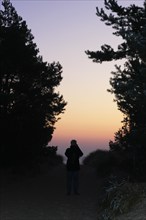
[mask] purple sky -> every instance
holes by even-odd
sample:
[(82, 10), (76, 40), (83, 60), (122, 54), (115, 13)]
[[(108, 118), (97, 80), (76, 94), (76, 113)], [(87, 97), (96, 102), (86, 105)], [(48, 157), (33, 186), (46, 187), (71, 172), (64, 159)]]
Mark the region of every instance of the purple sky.
[[(19, 15), (26, 21), (29, 28), (34, 36), (34, 41), (39, 49), (44, 61), (50, 62), (58, 60), (63, 67), (63, 79), (60, 86), (57, 89), (68, 103), (66, 110), (56, 125), (56, 129), (52, 141), (48, 145), (57, 145), (59, 153), (63, 154), (66, 147), (70, 144), (70, 140), (75, 138), (85, 153), (85, 155), (98, 148), (108, 149), (108, 143), (110, 139), (113, 139), (115, 133), (121, 126), (122, 115), (117, 109), (116, 103), (113, 102), (113, 96), (105, 90), (110, 89), (109, 80), (111, 76), (111, 72), (114, 68), (115, 62), (96, 64), (89, 60), (84, 51), (89, 49), (95, 51), (101, 48), (99, 47), (106, 43), (116, 48), (121, 41), (121, 39), (119, 39), (112, 34), (113, 30), (109, 27), (105, 26), (96, 15), (96, 6), (103, 7), (103, 0), (99, 1), (72, 1), (68, 0), (64, 1), (36, 0), (11, 0)], [(134, 4), (142, 6), (144, 1), (138, 0), (137, 1), (123, 0), (124, 1), (117, 1), (124, 6)], [(122, 60), (115, 63), (118, 64), (122, 64)]]

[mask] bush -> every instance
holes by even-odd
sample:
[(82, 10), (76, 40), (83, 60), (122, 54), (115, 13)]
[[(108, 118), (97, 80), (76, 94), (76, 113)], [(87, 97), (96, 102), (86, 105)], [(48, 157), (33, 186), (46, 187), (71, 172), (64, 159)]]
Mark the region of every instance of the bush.
[(116, 216), (124, 213), (128, 212), (132, 206), (138, 202), (141, 198), (144, 192), (141, 186), (136, 183), (131, 183), (126, 180), (123, 180), (119, 182), (115, 176), (111, 176), (108, 180), (107, 186), (104, 189), (104, 193), (102, 196), (102, 198), (99, 203), (99, 207), (100, 213), (98, 217), (98, 220), (114, 220)]
[(45, 147), (44, 147), (41, 153), (40, 158), (40, 162), (41, 164), (47, 166), (45, 167), (57, 166), (55, 165), (63, 164), (63, 158), (62, 156), (57, 154), (57, 151), (58, 147), (56, 146), (47, 146)]
[(105, 177), (111, 175), (109, 174), (113, 174), (117, 176), (127, 177), (130, 179), (129, 180), (138, 182), (139, 181), (145, 181), (146, 179), (145, 167), (146, 163), (143, 159), (139, 157), (134, 155), (132, 150), (126, 151), (118, 151), (96, 150), (88, 155), (84, 160), (82, 164), (87, 165), (94, 167), (96, 169), (98, 176)]
[(91, 153), (84, 159), (83, 164), (86, 165), (92, 166), (96, 168), (97, 172), (98, 175), (101, 176), (109, 175), (111, 172), (115, 164), (115, 159), (111, 152), (106, 150), (96, 150), (96, 151)]

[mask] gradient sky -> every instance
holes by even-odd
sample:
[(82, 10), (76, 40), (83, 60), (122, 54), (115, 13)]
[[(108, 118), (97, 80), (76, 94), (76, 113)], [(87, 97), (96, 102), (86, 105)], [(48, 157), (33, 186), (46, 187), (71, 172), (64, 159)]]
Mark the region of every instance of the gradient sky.
[[(58, 146), (58, 153), (64, 154), (65, 148), (69, 146), (71, 139), (76, 139), (79, 145), (85, 154), (85, 155), (99, 148), (108, 149), (109, 140), (114, 140), (114, 134), (121, 126), (121, 122), (123, 115), (117, 109), (116, 103), (112, 101), (115, 97), (106, 91), (110, 88), (109, 80), (115, 64), (122, 64), (122, 61), (114, 62), (109, 62), (98, 64), (92, 62), (85, 53), (85, 50), (91, 50), (95, 51), (99, 49), (102, 44), (108, 44), (115, 48), (122, 40), (112, 34), (113, 30), (105, 25), (96, 15), (96, 7), (104, 7), (104, 1), (102, 0), (89, 1), (85, 0), (80, 1), (76, 0), (56, 1), (44, 0), (11, 0), (19, 15), (26, 21), (29, 28), (34, 36), (34, 41), (39, 49), (44, 61), (50, 62), (59, 61), (63, 68), (63, 79), (60, 86), (56, 89), (64, 96), (64, 100), (68, 102), (65, 113), (61, 115), (61, 119), (56, 124), (56, 129), (54, 133), (53, 138), (49, 145)], [(126, 6), (133, 4), (142, 6), (144, 1), (139, 0), (135, 1), (129, 0), (118, 1), (121, 5)]]

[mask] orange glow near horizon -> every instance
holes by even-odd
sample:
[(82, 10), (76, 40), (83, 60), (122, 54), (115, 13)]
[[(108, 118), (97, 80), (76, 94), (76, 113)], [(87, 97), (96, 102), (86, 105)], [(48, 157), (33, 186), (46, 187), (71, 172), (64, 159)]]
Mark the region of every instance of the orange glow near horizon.
[[(98, 110), (94, 108), (95, 110), (91, 113), (87, 111), (83, 112), (81, 107), (83, 107), (83, 105), (80, 106), (81, 112), (73, 110), (68, 107), (67, 108), (65, 113), (59, 121), (57, 122), (56, 127), (52, 140), (49, 144), (50, 145), (57, 145), (60, 149), (61, 147), (60, 152), (64, 151), (65, 147), (68, 147), (71, 139), (76, 139), (79, 143), (85, 150), (88, 153), (95, 150), (96, 149), (108, 149), (109, 147), (108, 145), (109, 141), (114, 139), (114, 135), (118, 130), (121, 126), (122, 114), (117, 110), (116, 105), (112, 105), (111, 110), (108, 106), (103, 109), (102, 110), (103, 106), (102, 105), (100, 110), (98, 107)], [(94, 103), (92, 107), (95, 107)], [(107, 110), (108, 107), (108, 112)]]

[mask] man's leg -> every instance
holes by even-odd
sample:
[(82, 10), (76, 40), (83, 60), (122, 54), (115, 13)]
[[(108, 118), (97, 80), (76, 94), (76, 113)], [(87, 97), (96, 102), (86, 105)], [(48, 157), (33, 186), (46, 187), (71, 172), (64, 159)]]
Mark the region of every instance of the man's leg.
[(72, 171), (67, 171), (67, 194), (70, 195), (72, 190), (72, 185), (73, 177), (72, 179), (73, 175)]
[(75, 194), (79, 194), (79, 171), (74, 171), (73, 176), (73, 186), (74, 192)]

